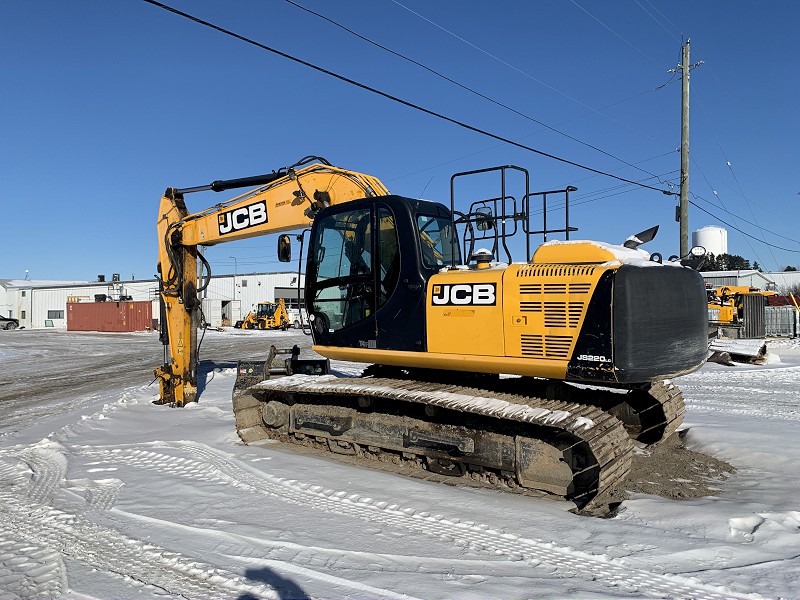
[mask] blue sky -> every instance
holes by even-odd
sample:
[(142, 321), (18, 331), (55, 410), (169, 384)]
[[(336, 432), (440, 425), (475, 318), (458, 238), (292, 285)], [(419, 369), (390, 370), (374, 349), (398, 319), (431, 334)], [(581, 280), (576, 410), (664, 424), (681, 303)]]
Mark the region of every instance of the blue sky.
[[(94, 280), (98, 274), (152, 278), (156, 261), (156, 211), (166, 186), (184, 187), (268, 172), (313, 153), (337, 165), (379, 177), (393, 193), (448, 202), (451, 173), (511, 163), (529, 169), (533, 191), (576, 186), (570, 213), (573, 237), (619, 243), (630, 234), (659, 223), (659, 236), (646, 248), (668, 255), (678, 252), (678, 229), (674, 219), (676, 199), (569, 166), (441, 121), (208, 29), (138, 0), (69, 2), (7, 0), (0, 5), (0, 62), (4, 79), (0, 99), (0, 208), (3, 214), (0, 278), (62, 279)], [(656, 0), (509, 2), (386, 0), (299, 3), (518, 112), (478, 97), (283, 0), (222, 2), (173, 0), (168, 4), (279, 50), (460, 121), (578, 163), (666, 189), (678, 180), (680, 131), (680, 82), (667, 71), (679, 64), (682, 39), (691, 38), (691, 60), (705, 63), (691, 72), (691, 200), (714, 216), (690, 207), (690, 231), (708, 224), (728, 228), (729, 251), (759, 262), (767, 271), (800, 265), (798, 107), (799, 3), (667, 2)], [(272, 236), (207, 249), (215, 273), (281, 270)], [(211, 192), (187, 197), (190, 210), (199, 211), (225, 198)], [(749, 234), (752, 239), (721, 223), (721, 219)], [(477, 192), (491, 182), (476, 181)], [(564, 217), (555, 211), (551, 223)]]

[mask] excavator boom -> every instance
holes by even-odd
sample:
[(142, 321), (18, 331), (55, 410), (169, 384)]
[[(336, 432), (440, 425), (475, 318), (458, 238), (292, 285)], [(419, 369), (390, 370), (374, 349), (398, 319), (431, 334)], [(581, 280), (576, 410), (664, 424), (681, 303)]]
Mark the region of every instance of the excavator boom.
[[(173, 403), (180, 405), (197, 400), (197, 332), (201, 322), (199, 293), (205, 287), (210, 270), (208, 263), (203, 263), (207, 278), (198, 282), (198, 261), (204, 261), (197, 248), (263, 235), (298, 230), (310, 226), (316, 214), (323, 208), (362, 198), (388, 195), (388, 189), (375, 177), (336, 167), (317, 157), (306, 157), (294, 165), (266, 175), (214, 182), (207, 186), (180, 189), (168, 188), (161, 199), (157, 229), (159, 242), (158, 267), (162, 303), (161, 320), (161, 340), (164, 345), (164, 364), (154, 372), (160, 383), (160, 403)], [(184, 198), (185, 194), (201, 191), (221, 191), (253, 185), (261, 186), (195, 214), (189, 214)]]

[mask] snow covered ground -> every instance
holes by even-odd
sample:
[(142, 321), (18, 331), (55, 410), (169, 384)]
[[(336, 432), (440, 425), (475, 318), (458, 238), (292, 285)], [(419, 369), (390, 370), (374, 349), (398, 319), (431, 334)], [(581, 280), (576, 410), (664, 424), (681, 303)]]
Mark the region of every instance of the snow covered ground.
[[(687, 445), (728, 461), (738, 469), (715, 497), (679, 501), (639, 494), (626, 501), (615, 519), (573, 516), (570, 503), (428, 482), (343, 464), (276, 445), (249, 447), (239, 444), (230, 407), (235, 359), (263, 357), (265, 346), (309, 342), (293, 332), (209, 331), (203, 345), (205, 378), (200, 402), (181, 410), (150, 404), (159, 391), (149, 382), (162, 354), (156, 335), (17, 331), (0, 333), (0, 598), (333, 598), (374, 599), (417, 598), (799, 598), (800, 589), (800, 341), (770, 341), (767, 365), (729, 367), (713, 364), (677, 381), (687, 398)], [(353, 365), (335, 364), (341, 372), (358, 372)]]

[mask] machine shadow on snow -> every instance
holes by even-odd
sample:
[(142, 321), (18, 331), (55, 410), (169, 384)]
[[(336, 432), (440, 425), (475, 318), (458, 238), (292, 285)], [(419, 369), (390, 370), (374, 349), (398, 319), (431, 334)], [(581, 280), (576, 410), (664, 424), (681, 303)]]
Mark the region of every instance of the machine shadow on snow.
[(197, 382), (198, 396), (202, 395), (208, 383), (213, 380), (214, 376), (216, 370), (229, 369), (235, 369), (237, 365), (236, 360), (224, 360), (220, 361), (208, 360), (201, 360), (198, 365)]
[[(255, 569), (247, 569), (244, 576), (249, 580), (262, 582), (274, 588), (277, 593), (280, 600), (303, 600), (309, 598), (309, 595), (300, 588), (296, 583), (277, 574), (272, 569), (265, 567)], [(236, 600), (258, 600), (258, 597), (248, 594), (239, 595)]]

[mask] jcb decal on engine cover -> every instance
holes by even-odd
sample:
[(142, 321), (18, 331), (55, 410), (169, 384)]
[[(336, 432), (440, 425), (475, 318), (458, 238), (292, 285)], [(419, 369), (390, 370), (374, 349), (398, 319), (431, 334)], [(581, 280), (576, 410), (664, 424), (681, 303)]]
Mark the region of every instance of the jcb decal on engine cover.
[(466, 284), (437, 284), (433, 286), (432, 293), (432, 304), (439, 306), (470, 305), (492, 306), (496, 305), (496, 283), (470, 283)]
[(267, 208), (265, 201), (260, 201), (234, 210), (221, 213), (218, 218), (219, 228), (220, 235), (242, 230), (251, 227), (263, 224), (268, 222)]

